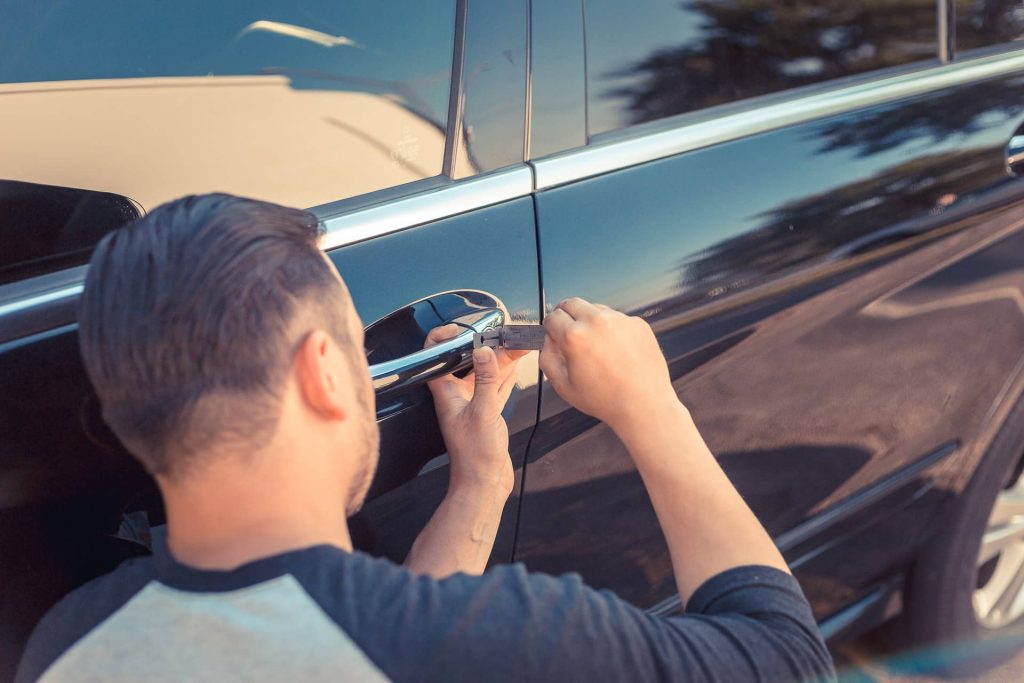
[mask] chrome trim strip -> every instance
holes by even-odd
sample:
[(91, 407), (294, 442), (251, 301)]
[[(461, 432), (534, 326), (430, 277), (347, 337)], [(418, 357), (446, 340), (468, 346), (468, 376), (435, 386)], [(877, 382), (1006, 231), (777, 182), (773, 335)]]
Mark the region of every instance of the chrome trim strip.
[(525, 65), (526, 69), (524, 126), (523, 157), (524, 162), (530, 160), (532, 113), (532, 72), (533, 68), (532, 31), (532, 0), (527, 0), (526, 5), (527, 9), (526, 16), (526, 52)]
[(0, 305), (0, 319), (35, 307), (79, 296), (84, 288), (84, 283), (80, 283), (38, 294), (32, 295)]
[[(532, 167), (524, 165), (438, 187), (408, 196), (334, 215), (323, 215), (324, 207), (313, 210), (325, 224), (326, 232), (321, 241), (321, 248), (328, 250), (502, 202), (531, 195), (533, 182)], [(85, 266), (82, 266), (42, 276), (53, 283), (54, 289), (32, 292), (0, 304), (0, 322), (35, 308), (50, 305), (78, 297), (84, 289)]]
[(945, 64), (952, 62), (955, 56), (956, 47), (955, 42), (955, 3), (951, 0), (936, 0), (937, 4), (938, 42), (938, 58)]
[(452, 80), (450, 86), (446, 141), (442, 166), (442, 175), (452, 178), (462, 138), (464, 91), (464, 71), (467, 0), (457, 0), (456, 7), (453, 60), (452, 58)]
[(320, 247), (326, 251), (418, 225), (513, 199), (527, 196), (531, 193), (533, 180), (530, 166), (524, 165), (440, 187), (383, 204), (374, 205), (331, 217), (321, 217), (326, 229)]
[(584, 105), (583, 109), (584, 113), (584, 138), (589, 142), (590, 135), (589, 118), (589, 69), (587, 31), (586, 0), (580, 0), (581, 10), (580, 18), (582, 29), (583, 52), (584, 92)]
[(757, 107), (753, 100), (751, 109), (643, 135), (637, 135), (562, 153), (533, 162), (538, 191), (635, 165), (772, 130), (858, 109), (1006, 74), (1024, 69), (1024, 51), (924, 69)]
[[(951, 441), (928, 453), (900, 469), (886, 475), (880, 480), (825, 509), (789, 530), (774, 538), (776, 544), (784, 553), (796, 548), (829, 528), (833, 528), (853, 515), (870, 507), (901, 487), (913, 483), (918, 476), (957, 452), (960, 446), (959, 441)], [(809, 557), (805, 554), (789, 561), (790, 566), (795, 569), (803, 565)], [(923, 483), (922, 487), (931, 487), (931, 483)]]

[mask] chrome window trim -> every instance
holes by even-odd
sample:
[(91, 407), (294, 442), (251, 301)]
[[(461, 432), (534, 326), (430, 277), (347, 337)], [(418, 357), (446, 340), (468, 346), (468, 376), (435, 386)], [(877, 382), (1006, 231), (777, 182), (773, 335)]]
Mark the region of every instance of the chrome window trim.
[(31, 294), (22, 298), (13, 300), (0, 306), (0, 319), (40, 306), (62, 302), (80, 295), (84, 288), (84, 274), (82, 282), (57, 289), (52, 289), (41, 293)]
[[(535, 189), (539, 191), (617, 170), (753, 135), (842, 113), (1024, 70), (1024, 51), (935, 66), (791, 98), (717, 117), (693, 122), (691, 114), (685, 114), (692, 121), (637, 135), (634, 129), (623, 129), (621, 137), (531, 161), (535, 171)], [(665, 119), (670, 125), (674, 119)]]
[(952, 62), (955, 57), (956, 49), (956, 23), (955, 6), (953, 0), (937, 0), (937, 22), (938, 56), (941, 62), (946, 63)]
[(456, 0), (455, 9), (455, 26), (448, 113), (446, 127), (445, 146), (442, 164), (441, 176), (453, 177), (457, 157), (460, 151), (462, 138), (464, 100), (464, 71), (467, 0)]
[[(1024, 51), (992, 55), (925, 69), (786, 100), (758, 108), (644, 134), (615, 139), (448, 184), (390, 200), (339, 212), (333, 204), (311, 209), (326, 225), (321, 247), (326, 251), (528, 195), (533, 192), (778, 128), (949, 87), (1024, 70)], [(40, 277), (31, 291), (2, 300), (10, 284), (0, 288), (0, 321), (5, 322), (34, 308), (64, 303), (81, 293), (85, 268), (75, 282), (68, 282), (71, 269)]]
[(327, 251), (415, 226), (529, 195), (532, 191), (533, 179), (530, 167), (525, 164), (455, 182), (451, 184), (393, 200), (387, 203), (365, 207), (335, 216), (318, 215), (325, 227), (326, 232), (321, 240), (321, 248)]
[[(321, 248), (327, 251), (481, 208), (531, 195), (533, 183), (532, 169), (525, 164), (447, 184), (376, 204), (354, 208), (346, 212), (338, 212), (334, 204), (311, 208), (326, 228), (321, 240)], [(33, 278), (32, 282), (18, 282), (0, 287), (0, 342), (25, 336), (18, 328), (24, 327), (19, 320), (26, 314), (35, 316), (35, 310), (46, 308), (45, 323), (37, 318), (33, 320), (29, 334), (69, 323), (66, 306), (82, 293), (87, 266), (76, 267)]]
[(526, 25), (525, 64), (526, 79), (525, 84), (524, 128), (523, 145), (523, 162), (529, 160), (530, 156), (532, 113), (532, 71), (533, 67), (532, 32), (532, 19), (533, 13), (532, 0), (526, 0)]

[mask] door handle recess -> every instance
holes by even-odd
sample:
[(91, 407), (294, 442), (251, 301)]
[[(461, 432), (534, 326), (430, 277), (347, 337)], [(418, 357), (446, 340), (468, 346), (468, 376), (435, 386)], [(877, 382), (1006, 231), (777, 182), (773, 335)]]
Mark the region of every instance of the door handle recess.
[(1014, 133), (1009, 142), (1006, 149), (1006, 169), (1008, 174), (1012, 177), (1017, 177), (1024, 173), (1024, 133), (1024, 125)]
[(451, 322), (465, 329), (456, 336), (435, 345), (398, 358), (369, 366), (372, 382), (378, 400), (453, 372), (468, 368), (472, 363), (473, 339), (475, 334), (500, 327), (504, 322), (504, 313), (499, 309), (485, 309), (455, 319)]

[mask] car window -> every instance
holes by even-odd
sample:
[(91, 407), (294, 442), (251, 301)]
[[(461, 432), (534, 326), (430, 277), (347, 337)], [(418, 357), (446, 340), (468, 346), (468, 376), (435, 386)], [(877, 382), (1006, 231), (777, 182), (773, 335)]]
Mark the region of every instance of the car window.
[(956, 19), (956, 43), (958, 51), (1009, 43), (1024, 38), (1024, 4), (1019, 0), (957, 0), (955, 5)]
[[(0, 133), (0, 180), (51, 188), (87, 190), (122, 197), (145, 210), (185, 194), (223, 191), (303, 208), (436, 176), (442, 172), (454, 50), (455, 0), (424, 0), (381, 3), (370, 0), (249, 0), (244, 3), (141, 0), (44, 0), (0, 5), (0, 90), (4, 102)], [(25, 224), (25, 231), (40, 229), (37, 221)]]
[(593, 135), (640, 123), (813, 83), (936, 57), (936, 4), (934, 0), (824, 0), (781, 2), (774, 0), (635, 0), (625, 3), (614, 0), (586, 0), (586, 30), (588, 133)]

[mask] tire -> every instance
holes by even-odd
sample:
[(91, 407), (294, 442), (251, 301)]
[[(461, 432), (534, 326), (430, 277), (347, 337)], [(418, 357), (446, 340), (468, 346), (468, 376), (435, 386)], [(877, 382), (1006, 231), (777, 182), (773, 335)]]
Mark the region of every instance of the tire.
[[(906, 645), (912, 648), (935, 647), (925, 659), (930, 662), (929, 668), (936, 668), (951, 676), (975, 674), (996, 664), (1020, 649), (1020, 639), (999, 638), (1024, 621), (1024, 477), (1021, 472), (1024, 461), (1024, 398), (1020, 398), (1009, 415), (962, 495), (957, 498), (943, 518), (933, 539), (916, 561), (907, 588), (901, 631)], [(1008, 544), (995, 543), (999, 539), (1009, 540)], [(983, 648), (976, 645), (979, 640), (986, 644)]]

